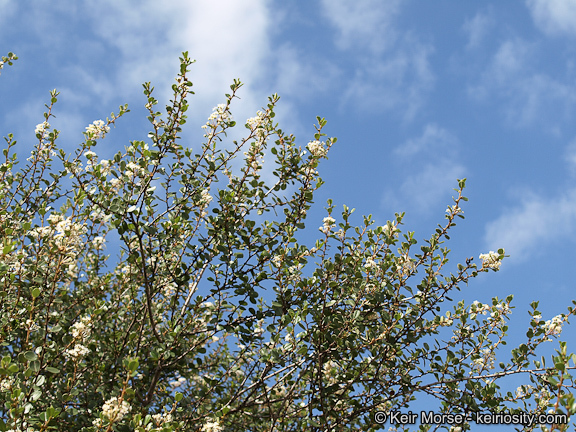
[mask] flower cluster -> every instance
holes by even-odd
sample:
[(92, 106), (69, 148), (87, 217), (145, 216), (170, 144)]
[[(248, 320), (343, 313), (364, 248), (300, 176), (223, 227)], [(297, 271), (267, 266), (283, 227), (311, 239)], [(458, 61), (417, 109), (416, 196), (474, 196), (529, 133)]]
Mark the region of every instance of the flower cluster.
[(463, 213), (463, 211), (458, 205), (454, 205), (452, 206), (448, 206), (448, 209), (445, 211), (450, 215), (455, 216), (455, 215)]
[(223, 429), (218, 420), (213, 420), (215, 421), (209, 421), (203, 425), (202, 429), (200, 430), (203, 432), (221, 432)]
[(101, 120), (95, 120), (92, 124), (85, 128), (87, 137), (93, 140), (104, 138), (106, 133), (110, 132), (110, 128), (105, 122)]
[(257, 111), (256, 117), (250, 118), (246, 120), (246, 126), (254, 133), (260, 142), (264, 141), (266, 134), (266, 128), (265, 128), (267, 120), (266, 114), (261, 112), (262, 111)]
[(509, 304), (505, 303), (498, 303), (492, 307), (492, 310), (490, 314), (490, 319), (494, 320), (499, 319), (497, 320), (503, 321), (505, 316), (509, 314), (511, 311)]
[(14, 378), (10, 376), (10, 377), (3, 375), (1, 380), (0, 383), (0, 392), (12, 391), (12, 386), (13, 386), (15, 382)]
[(490, 306), (486, 304), (483, 304), (477, 301), (474, 301), (470, 307), (470, 317), (471, 319), (475, 319), (478, 313), (479, 314), (486, 315), (489, 310), (490, 312)]
[(226, 104), (218, 104), (213, 110), (212, 114), (210, 115), (206, 124), (201, 127), (204, 129), (212, 129), (210, 133), (203, 135), (210, 140), (214, 137), (215, 133), (215, 129), (219, 126), (225, 125), (226, 122), (232, 121), (232, 117), (228, 109)]
[(367, 269), (373, 269), (378, 267), (378, 266), (377, 262), (372, 258), (374, 257), (368, 257), (365, 262), (364, 267)]
[(29, 235), (33, 238), (49, 242), (50, 245), (55, 247), (62, 255), (61, 263), (67, 267), (67, 274), (71, 277), (75, 277), (77, 273), (77, 258), (83, 245), (82, 238), (86, 231), (86, 226), (74, 222), (70, 217), (66, 218), (62, 215), (52, 213), (48, 218), (49, 226), (37, 227), (29, 231)]
[(331, 230), (332, 228), (335, 224), (335, 219), (329, 216), (323, 219), (323, 226), (318, 229), (325, 234), (328, 234)]
[(35, 129), (35, 135), (42, 140), (36, 148), (31, 151), (31, 155), (26, 160), (31, 161), (37, 160), (46, 159), (50, 156), (55, 156), (55, 151), (53, 150), (54, 144), (54, 140), (57, 135), (57, 131), (55, 131), (52, 139), (48, 139), (48, 135), (47, 131), (50, 127), (50, 124), (46, 121), (37, 125)]
[(83, 345), (78, 343), (73, 348), (69, 349), (68, 349), (64, 352), (64, 356), (68, 358), (79, 359), (77, 358), (83, 357), (91, 352), (87, 347)]
[(480, 254), (479, 258), (483, 261), (482, 269), (483, 268), (491, 268), (495, 270), (499, 270), (501, 263), (499, 254), (492, 251), (491, 251), (487, 254)]
[(46, 130), (47, 130), (50, 128), (50, 124), (46, 121), (44, 121), (44, 122), (37, 125), (35, 129), (35, 134), (43, 136)]
[(262, 148), (262, 140), (252, 144), (250, 148), (247, 152), (244, 152), (247, 162), (254, 171), (257, 171), (263, 166), (264, 160), (261, 152)]
[(521, 386), (517, 388), (515, 394), (517, 398), (523, 398), (526, 396), (530, 396), (534, 391), (534, 387), (530, 385), (521, 385)]
[(91, 333), (91, 317), (86, 316), (81, 318), (81, 320), (77, 322), (72, 325), (71, 332), (72, 336), (76, 339), (80, 338), (83, 342), (87, 340)]
[(409, 276), (416, 268), (416, 266), (413, 261), (407, 254), (404, 255), (399, 257), (398, 260), (398, 266), (400, 267), (399, 272), (404, 276)]
[(131, 407), (125, 400), (119, 401), (117, 397), (113, 397), (106, 401), (102, 407), (102, 413), (112, 422), (117, 422), (121, 421), (126, 414), (131, 411)]
[(308, 149), (313, 156), (318, 157), (322, 157), (326, 155), (327, 154), (327, 150), (324, 145), (324, 142), (321, 142), (317, 140), (313, 141), (310, 141), (307, 146)]
[(92, 241), (92, 243), (94, 247), (96, 250), (100, 250), (104, 249), (105, 244), (105, 240), (104, 237), (100, 236), (96, 236)]
[(272, 258), (272, 262), (275, 267), (281, 267), (283, 259), (282, 256), (278, 255), (277, 255)]
[(125, 174), (128, 178), (132, 178), (136, 175), (144, 175), (146, 170), (136, 163), (131, 161), (131, 162), (127, 163), (126, 166), (127, 170), (126, 170)]
[(396, 226), (387, 224), (383, 227), (384, 233), (386, 236), (391, 237), (395, 237), (399, 231), (399, 230)]
[(331, 360), (330, 360), (323, 365), (323, 373), (326, 379), (328, 380), (329, 384), (334, 384), (338, 382), (338, 380), (336, 379), (339, 366), (335, 361)]
[(73, 348), (69, 348), (64, 352), (64, 356), (67, 358), (77, 359), (86, 355), (90, 353), (90, 349), (83, 345), (82, 342), (86, 342), (90, 336), (91, 332), (91, 317), (87, 316), (81, 318), (81, 320), (75, 323), (71, 327), (70, 332), (74, 340), (74, 344)]
[(482, 355), (472, 361), (473, 365), (473, 368), (480, 372), (486, 369), (493, 369), (494, 367), (495, 356), (493, 350), (487, 348), (482, 351)]
[(558, 315), (549, 320), (548, 320), (544, 323), (543, 327), (545, 330), (547, 334), (556, 336), (560, 334), (562, 331), (563, 317), (562, 315)]
[(156, 426), (160, 426), (165, 423), (167, 422), (171, 422), (173, 419), (172, 415), (169, 413), (161, 413), (157, 414), (153, 414), (151, 419), (155, 422)]
[(203, 208), (207, 207), (213, 199), (209, 192), (209, 190), (205, 189), (203, 191), (202, 189), (199, 205)]

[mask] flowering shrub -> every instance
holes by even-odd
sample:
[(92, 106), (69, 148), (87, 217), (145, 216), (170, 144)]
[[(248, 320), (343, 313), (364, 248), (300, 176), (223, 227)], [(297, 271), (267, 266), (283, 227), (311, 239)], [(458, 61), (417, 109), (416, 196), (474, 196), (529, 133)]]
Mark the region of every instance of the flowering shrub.
[[(149, 83), (143, 86), (152, 129), (145, 142), (136, 140), (108, 161), (97, 158), (97, 141), (112, 134), (109, 127), (129, 111), (126, 106), (105, 121), (99, 119), (86, 128), (84, 144), (71, 156), (56, 147), (58, 132), (48, 124), (59, 93), (54, 90), (43, 121), (35, 129), (37, 144), (27, 162), (18, 172), (14, 136), (8, 135), (0, 169), (0, 234), (2, 241), (0, 268), (0, 431), (311, 431), (378, 430), (374, 412), (410, 408), (419, 395), (428, 394), (438, 399), (438, 413), (524, 412), (574, 412), (572, 369), (574, 360), (562, 342), (551, 367), (533, 359), (540, 344), (557, 337), (573, 310), (544, 322), (534, 302), (526, 342), (513, 349), (508, 360), (496, 362), (503, 353), (512, 297), (490, 303), (451, 304), (448, 298), (478, 274), (500, 270), (504, 250), (481, 255), (479, 269), (470, 257), (445, 277), (449, 251), (441, 246), (457, 218), (463, 218), (465, 180), (459, 180), (458, 194), (445, 216), (447, 221), (417, 250), (413, 232), (401, 233), (403, 214), (379, 227), (367, 216), (358, 228), (349, 223), (352, 211), (347, 207), (337, 216), (330, 200), (316, 243), (310, 248), (296, 239), (321, 181), (316, 168), (337, 139), (321, 137), (326, 121), (318, 117), (317, 132), (304, 151), (272, 121), (278, 97), (274, 94), (265, 108), (245, 123), (247, 137), (225, 149), (217, 144), (235, 124), (230, 107), (242, 83), (235, 81), (225, 103), (217, 106), (204, 126), (206, 142), (194, 152), (179, 143), (191, 84), (186, 75), (191, 62), (184, 52), (172, 99), (163, 119)], [(499, 382), (514, 374), (523, 374), (529, 382), (513, 393), (500, 390)], [(265, 155), (276, 165), (273, 185), (260, 177)], [(445, 430), (469, 430), (471, 424), (443, 425)], [(121, 249), (111, 250), (110, 235), (120, 238)], [(11, 53), (0, 66), (17, 59)], [(232, 164), (239, 156), (245, 163)]]

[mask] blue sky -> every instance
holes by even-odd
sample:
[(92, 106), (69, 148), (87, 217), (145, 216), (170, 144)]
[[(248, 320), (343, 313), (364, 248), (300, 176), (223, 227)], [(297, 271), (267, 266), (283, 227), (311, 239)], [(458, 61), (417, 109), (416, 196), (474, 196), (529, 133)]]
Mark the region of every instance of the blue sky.
[[(34, 142), (34, 128), (42, 119), (51, 88), (61, 92), (51, 124), (61, 131), (60, 145), (70, 152), (80, 143), (86, 126), (127, 102), (132, 110), (98, 146), (99, 156), (110, 156), (135, 139), (146, 139), (148, 129), (141, 83), (152, 81), (160, 101), (166, 101), (177, 69), (179, 54), (186, 49), (196, 61), (190, 72), (194, 87), (185, 139), (196, 149), (202, 140), (201, 126), (237, 77), (245, 83), (232, 110), (235, 120), (251, 118), (275, 91), (281, 96), (277, 118), (283, 130), (294, 133), (303, 147), (311, 139), (317, 114), (329, 120), (325, 132), (339, 139), (319, 171), (326, 183), (317, 194), (315, 211), (310, 212), (308, 225), (321, 226), (326, 200), (331, 197), (339, 210), (343, 203), (356, 209), (356, 224), (361, 224), (361, 214), (372, 214), (377, 224), (385, 224), (397, 212), (406, 211), (405, 229), (415, 231), (419, 241), (430, 236), (438, 223), (442, 223), (459, 178), (467, 177), (465, 219), (451, 232), (452, 266), (468, 257), (503, 247), (509, 256), (498, 273), (484, 274), (453, 297), (488, 302), (491, 297), (515, 295), (510, 347), (520, 343), (528, 325), (528, 304), (539, 299), (544, 320), (565, 311), (576, 294), (573, 272), (576, 242), (576, 0), (483, 1), (479, 2), (387, 0), (297, 2), (245, 1), (155, 1), (121, 2), (109, 0), (76, 2), (36, 0), (32, 3), (0, 0), (0, 54), (13, 50), (20, 58), (11, 69), (5, 66), (0, 77), (0, 136), (12, 132), (19, 141), (17, 151), (23, 160)], [(574, 339), (575, 330), (566, 328), (561, 339)]]

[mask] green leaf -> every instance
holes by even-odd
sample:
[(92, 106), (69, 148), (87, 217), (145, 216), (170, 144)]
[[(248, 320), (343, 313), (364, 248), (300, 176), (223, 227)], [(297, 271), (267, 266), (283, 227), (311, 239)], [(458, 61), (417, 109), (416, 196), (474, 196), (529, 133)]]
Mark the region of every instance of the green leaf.
[(3, 252), (2, 250), (3, 255), (5, 255), (9, 254), (12, 250), (15, 243), (16, 242), (8, 242), (3, 248)]
[(25, 358), (30, 361), (32, 360), (36, 360), (37, 358), (37, 356), (35, 352), (31, 351), (28, 351), (24, 353)]

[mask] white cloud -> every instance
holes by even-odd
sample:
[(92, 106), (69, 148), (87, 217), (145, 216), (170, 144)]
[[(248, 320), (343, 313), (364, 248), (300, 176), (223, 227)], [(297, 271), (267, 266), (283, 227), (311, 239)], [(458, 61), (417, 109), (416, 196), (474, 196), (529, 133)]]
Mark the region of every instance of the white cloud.
[(431, 155), (437, 154), (442, 150), (442, 154), (453, 153), (457, 144), (456, 138), (448, 131), (433, 123), (431, 124), (427, 124), (422, 135), (416, 138), (410, 139), (404, 144), (397, 147), (394, 151), (394, 153), (403, 158), (409, 157), (426, 152)]
[(567, 146), (565, 150), (564, 156), (564, 160), (567, 162), (569, 171), (572, 176), (576, 176), (576, 138), (574, 138)]
[(169, 87), (178, 64), (177, 57), (182, 51), (189, 51), (189, 56), (198, 61), (191, 69), (190, 76), (198, 88), (194, 87), (196, 101), (205, 112), (207, 104), (211, 106), (222, 101), (234, 78), (240, 78), (247, 85), (242, 91), (244, 99), (253, 102), (251, 88), (262, 76), (265, 66), (265, 60), (269, 54), (269, 42), (271, 35), (271, 17), (265, 0), (258, 0), (247, 4), (231, 0), (216, 2), (199, 2), (177, 1), (166, 4), (151, 1), (141, 2), (136, 10), (130, 5), (108, 0), (109, 13), (106, 20), (99, 21), (98, 33), (121, 52), (122, 60), (121, 68), (118, 72), (118, 87), (132, 86), (143, 81), (153, 81), (158, 88)]
[[(1, 15), (3, 21), (6, 22), (6, 21), (14, 11), (15, 9), (15, 3), (10, 0), (0, 0), (0, 17)], [(8, 29), (8, 26), (0, 26), (0, 32), (3, 27)], [(5, 53), (0, 54), (0, 55), (4, 55)]]
[(315, 53), (302, 52), (292, 45), (288, 44), (283, 44), (275, 49), (275, 59), (278, 71), (277, 78), (273, 86), (275, 92), (282, 96), (285, 95), (291, 99), (296, 99), (309, 100), (311, 94), (322, 92), (330, 89), (332, 84), (337, 80), (341, 73), (335, 64), (320, 57), (315, 56)]
[(491, 69), (492, 75), (497, 82), (504, 83), (511, 78), (522, 75), (529, 65), (527, 61), (533, 53), (532, 47), (521, 39), (511, 39), (502, 43), (493, 58)]
[(572, 36), (576, 36), (576, 0), (527, 0), (526, 3), (531, 13), (533, 19), (537, 27), (546, 34), (553, 36), (559, 36), (563, 35)]
[(497, 219), (487, 224), (484, 238), (487, 251), (503, 247), (512, 260), (520, 262), (537, 255), (546, 245), (550, 245), (556, 239), (561, 238), (565, 240), (573, 235), (574, 222), (576, 221), (576, 190), (570, 190), (564, 196), (549, 198), (544, 198), (525, 192), (518, 207), (508, 210)]
[(408, 211), (413, 210), (423, 214), (427, 214), (436, 209), (450, 192), (456, 185), (456, 179), (465, 177), (466, 168), (458, 162), (458, 140), (453, 134), (435, 124), (427, 124), (421, 136), (411, 139), (396, 148), (393, 152), (397, 160), (397, 165), (401, 166), (407, 174), (398, 186), (392, 185), (393, 190), (386, 192), (383, 200), (387, 207), (403, 208)]
[(405, 46), (401, 46), (393, 53), (382, 58), (366, 58), (361, 60), (354, 76), (348, 85), (341, 102), (342, 106), (347, 106), (351, 101), (362, 111), (375, 111), (379, 112), (392, 111), (397, 114), (405, 121), (411, 120), (422, 105), (426, 96), (433, 86), (434, 78), (429, 61), (429, 57), (433, 52), (432, 48), (414, 41), (408, 41)]
[(494, 26), (495, 22), (492, 13), (478, 12), (472, 19), (466, 20), (463, 26), (463, 30), (468, 34), (468, 40), (467, 49), (478, 48), (482, 41), (486, 36), (490, 29)]
[(429, 60), (434, 48), (428, 43), (423, 43), (409, 30), (398, 28), (397, 21), (402, 3), (398, 0), (383, 2), (376, 0), (365, 0), (354, 2), (342, 0), (332, 1), (322, 0), (322, 12), (337, 30), (336, 47), (345, 53), (345, 65), (354, 65), (353, 78), (341, 86), (346, 89), (341, 100), (341, 109), (352, 104), (361, 111), (377, 112), (392, 111), (405, 121), (411, 120), (424, 102), (425, 97), (432, 87), (434, 79)]
[(337, 44), (340, 49), (352, 49), (356, 50), (366, 48), (373, 53), (380, 53), (390, 46), (397, 37), (397, 32), (394, 27), (394, 20), (399, 12), (401, 2), (397, 0), (382, 2), (378, 0), (361, 0), (352, 2), (345, 0), (322, 0), (323, 13), (337, 30), (338, 34)]
[(560, 81), (539, 70), (541, 66), (536, 61), (538, 54), (537, 47), (518, 38), (513, 38), (502, 43), (492, 58), (490, 64), (483, 73), (479, 83), (469, 88), (469, 94), (478, 100), (484, 100), (493, 99), (499, 101), (505, 120), (510, 124), (517, 127), (532, 125), (536, 122), (541, 123), (551, 130), (556, 130), (557, 122), (567, 114), (570, 107), (576, 102), (574, 85)]
[(465, 177), (465, 168), (451, 160), (441, 158), (433, 163), (427, 164), (420, 168), (407, 170), (410, 174), (406, 174), (406, 178), (394, 192), (385, 194), (383, 201), (387, 207), (400, 208), (407, 211), (416, 211), (420, 215), (427, 215), (439, 208), (436, 206), (445, 205), (444, 201), (446, 196), (457, 186), (456, 179)]

